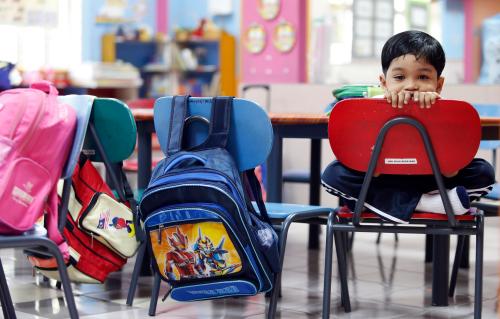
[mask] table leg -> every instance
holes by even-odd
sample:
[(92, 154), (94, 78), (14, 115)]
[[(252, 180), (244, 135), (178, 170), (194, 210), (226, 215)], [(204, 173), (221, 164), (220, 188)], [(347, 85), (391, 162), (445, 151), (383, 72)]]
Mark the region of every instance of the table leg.
[(448, 296), (449, 274), (449, 259), (450, 237), (449, 235), (433, 235), (433, 265), (432, 270), (433, 274), (432, 281), (432, 306), (448, 306)]
[(275, 130), (273, 146), (267, 162), (267, 200), (270, 202), (282, 202), (282, 138), (276, 130)]
[[(142, 121), (137, 121), (138, 144), (138, 192), (142, 199), (142, 194), (145, 189), (149, 183), (151, 175), (152, 155), (152, 148), (151, 137), (152, 135), (146, 123)], [(140, 274), (142, 276), (150, 276), (151, 274), (150, 264), (151, 256), (148, 250), (146, 252)]]
[(138, 188), (140, 195), (148, 185), (151, 176), (152, 154), (151, 132), (147, 128), (147, 123), (141, 121), (137, 121), (138, 143)]
[(425, 263), (429, 263), (432, 262), (433, 250), (433, 236), (432, 234), (429, 234), (425, 235)]
[[(321, 160), (321, 139), (311, 139), (311, 151), (310, 172), (310, 176), (309, 205), (320, 205), (320, 192)], [(319, 249), (320, 225), (314, 224), (310, 224), (309, 229), (309, 234), (308, 249)]]

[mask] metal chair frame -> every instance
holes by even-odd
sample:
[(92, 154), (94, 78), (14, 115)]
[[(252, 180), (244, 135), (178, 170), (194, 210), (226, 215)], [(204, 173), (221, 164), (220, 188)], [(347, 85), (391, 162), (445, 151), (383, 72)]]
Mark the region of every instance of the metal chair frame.
[[(436, 245), (439, 241), (449, 242), (449, 235), (459, 235), (459, 245), (463, 245), (465, 235), (476, 235), (475, 297), (474, 310), (474, 319), (481, 319), (482, 297), (482, 276), (483, 264), (484, 220), (483, 213), (479, 210), (474, 221), (457, 221), (453, 212), (443, 181), (433, 148), (428, 133), (421, 123), (409, 117), (398, 117), (387, 122), (379, 132), (373, 152), (370, 159), (359, 197), (356, 204), (352, 219), (348, 220), (339, 217), (337, 211), (328, 217), (327, 232), (327, 241), (325, 255), (324, 295), (323, 306), (323, 318), (329, 318), (330, 308), (333, 242), (334, 236), (339, 245), (336, 244), (339, 267), (342, 295), (342, 302), (346, 311), (350, 312), (350, 304), (348, 292), (346, 259), (344, 234), (348, 232), (369, 232), (400, 233), (433, 234), (434, 249), (433, 254), (433, 278), (443, 278), (448, 283), (449, 269), (436, 266), (439, 259), (444, 260), (449, 259), (449, 251), (439, 250), (440, 246)], [(390, 224), (360, 224), (362, 211), (368, 191), (387, 132), (393, 127), (401, 124), (411, 125), (417, 129), (423, 141), (444, 206), (448, 220), (444, 221), (430, 220), (411, 220), (409, 223), (416, 226), (405, 226)], [(454, 290), (459, 261), (462, 250), (458, 247), (452, 274), (452, 284), (449, 291), (451, 294)], [(433, 296), (444, 288), (439, 285), (433, 279)], [(447, 304), (448, 300), (440, 300), (440, 304)], [(378, 223), (380, 219), (374, 219), (372, 223)]]

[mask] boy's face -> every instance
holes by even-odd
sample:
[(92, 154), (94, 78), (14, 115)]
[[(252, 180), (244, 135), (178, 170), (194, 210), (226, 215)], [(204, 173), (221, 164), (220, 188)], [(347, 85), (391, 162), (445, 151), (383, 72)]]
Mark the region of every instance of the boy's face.
[(444, 81), (444, 77), (438, 77), (436, 69), (423, 58), (417, 60), (415, 56), (410, 54), (409, 54), (393, 59), (385, 75), (383, 74), (380, 75), (380, 82), (382, 87), (389, 91), (398, 93), (402, 91), (415, 92), (435, 92), (439, 94), (442, 89)]

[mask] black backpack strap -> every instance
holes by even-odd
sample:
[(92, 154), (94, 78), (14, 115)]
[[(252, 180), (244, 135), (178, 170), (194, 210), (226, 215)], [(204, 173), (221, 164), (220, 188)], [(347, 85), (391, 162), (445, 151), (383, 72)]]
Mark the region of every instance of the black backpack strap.
[(145, 238), (145, 233), (141, 226), (140, 221), (140, 217), (137, 210), (138, 205), (126, 176), (122, 168), (122, 162), (120, 162), (120, 167), (121, 177), (120, 177), (124, 192), (127, 203), (128, 202), (133, 215), (133, 222), (137, 241), (142, 242)]
[[(261, 186), (255, 174), (254, 169), (245, 170), (243, 175), (247, 182), (248, 187), (250, 194), (250, 199), (255, 201), (259, 209), (259, 215), (262, 220), (270, 224), (272, 224), (267, 212), (262, 196)], [(248, 208), (253, 212), (256, 213), (254, 208), (252, 204), (250, 203)]]
[(227, 144), (229, 134), (231, 115), (231, 111), (233, 103), (233, 97), (214, 97), (212, 101), (211, 116), (209, 126), (209, 130), (207, 139), (201, 144), (195, 147), (193, 147), (197, 150), (206, 149), (217, 147), (225, 148)]
[(178, 152), (182, 149), (182, 139), (185, 119), (187, 114), (189, 95), (182, 96), (174, 96), (172, 100), (170, 118), (170, 125), (168, 135), (167, 155), (170, 156)]

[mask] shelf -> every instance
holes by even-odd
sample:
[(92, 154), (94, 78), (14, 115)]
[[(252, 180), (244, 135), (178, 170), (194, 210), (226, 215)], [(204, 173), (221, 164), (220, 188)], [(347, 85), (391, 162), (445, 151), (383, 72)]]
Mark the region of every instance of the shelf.
[(181, 70), (181, 72), (200, 73), (213, 73), (218, 71), (218, 67), (215, 65), (202, 65), (200, 66), (199, 66), (195, 69), (191, 69)]
[(175, 72), (180, 73), (213, 73), (218, 71), (218, 67), (215, 65), (198, 66), (196, 69), (186, 69), (172, 68), (166, 65), (158, 64), (149, 64), (145, 66), (140, 70), (144, 73), (171, 73)]
[(214, 39), (216, 40), (209, 39), (211, 40), (205, 39), (188, 39), (190, 40), (175, 41), (177, 44), (182, 45), (187, 45), (204, 44), (208, 44), (215, 45), (219, 44), (219, 40)]
[(146, 64), (141, 70), (141, 72), (148, 73), (169, 73), (174, 71), (170, 66), (161, 64)]

